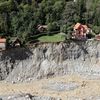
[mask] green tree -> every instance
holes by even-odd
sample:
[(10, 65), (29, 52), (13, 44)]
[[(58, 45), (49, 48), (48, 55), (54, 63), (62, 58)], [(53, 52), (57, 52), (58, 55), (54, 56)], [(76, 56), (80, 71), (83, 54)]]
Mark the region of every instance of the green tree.
[(49, 35), (52, 35), (49, 33), (54, 32), (52, 34), (56, 33), (56, 31), (59, 31), (60, 29), (60, 28), (57, 22), (51, 22), (53, 23), (49, 23), (48, 26), (48, 31)]
[(62, 19), (61, 19), (62, 21), (62, 25), (67, 24), (68, 25), (72, 25), (74, 23), (79, 21), (79, 16), (77, 14), (77, 10), (74, 2), (70, 1), (71, 2), (67, 2), (64, 10), (62, 14)]
[(77, 14), (79, 17), (79, 22), (85, 23), (87, 21), (83, 20), (86, 18), (84, 18), (84, 14), (86, 11), (86, 0), (77, 0), (76, 4)]

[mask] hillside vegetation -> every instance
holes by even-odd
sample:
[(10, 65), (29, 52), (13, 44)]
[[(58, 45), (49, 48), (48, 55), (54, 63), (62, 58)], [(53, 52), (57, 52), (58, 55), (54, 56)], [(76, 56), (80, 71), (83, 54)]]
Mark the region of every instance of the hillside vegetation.
[(89, 25), (89, 27), (91, 27), (94, 33), (98, 34), (99, 32), (100, 34), (100, 0), (76, 0), (76, 2), (73, 1), (75, 0), (0, 0), (0, 33), (3, 34), (8, 37), (19, 37), (22, 41), (27, 42), (29, 39), (30, 41), (30, 36), (33, 36), (38, 34), (40, 32), (36, 29), (39, 24), (44, 25), (48, 25), (48, 27), (47, 34), (53, 31), (57, 31), (67, 33), (65, 34), (69, 34), (72, 30), (73, 25), (78, 22)]

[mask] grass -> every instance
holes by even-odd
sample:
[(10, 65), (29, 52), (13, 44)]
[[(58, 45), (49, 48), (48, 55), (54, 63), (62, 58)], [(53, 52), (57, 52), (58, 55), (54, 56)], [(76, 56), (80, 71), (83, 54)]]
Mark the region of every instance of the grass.
[(65, 40), (65, 36), (60, 34), (54, 34), (56, 35), (46, 36), (42, 36), (37, 39), (41, 42), (60, 42)]

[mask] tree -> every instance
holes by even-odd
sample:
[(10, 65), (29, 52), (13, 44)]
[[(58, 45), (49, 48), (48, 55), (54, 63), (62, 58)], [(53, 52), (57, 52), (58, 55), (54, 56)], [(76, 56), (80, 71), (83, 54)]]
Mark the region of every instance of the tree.
[(60, 29), (60, 28), (57, 22), (51, 22), (53, 23), (49, 23), (48, 26), (48, 33), (53, 32), (59, 31)]
[(84, 14), (86, 11), (86, 0), (77, 0), (76, 4), (77, 14), (79, 17), (79, 22), (85, 23), (87, 21), (83, 20), (86, 18), (84, 18)]
[(17, 36), (23, 39), (23, 41), (25, 41), (28, 34), (30, 34), (32, 32), (33, 24), (33, 14), (35, 13), (31, 12), (30, 13), (31, 7), (27, 5), (25, 5), (22, 11), (21, 9), (20, 12), (19, 12), (15, 15), (16, 14), (12, 14), (11, 20), (11, 24), (12, 28), (11, 29), (14, 34), (14, 36)]
[(76, 7), (74, 2), (70, 1), (71, 2), (67, 2), (64, 10), (62, 14), (62, 20), (61, 18), (62, 22), (62, 25), (67, 24), (68, 25), (72, 25), (74, 23), (79, 21), (79, 16), (77, 16), (77, 12)]
[(73, 0), (0, 0), (0, 32), (6, 33), (6, 35), (12, 37), (12, 36), (16, 36), (21, 37), (21, 38), (23, 41), (27, 41), (27, 37), (29, 37), (31, 32), (32, 37), (33, 36), (38, 33), (37, 28), (37, 27), (39, 24), (48, 25), (48, 32), (56, 31), (60, 31), (67, 33), (65, 34), (71, 33), (72, 28), (71, 26), (78, 22), (85, 24), (88, 24), (93, 26), (93, 30), (96, 30), (95, 33), (99, 33), (100, 21), (100, 0), (80, 0), (76, 0), (76, 2), (73, 2)]

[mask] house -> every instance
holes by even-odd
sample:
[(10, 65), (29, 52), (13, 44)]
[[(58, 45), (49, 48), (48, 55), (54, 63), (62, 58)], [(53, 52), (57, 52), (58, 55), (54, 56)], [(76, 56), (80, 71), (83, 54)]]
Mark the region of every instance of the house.
[(6, 38), (1, 38), (0, 36), (0, 51), (5, 50), (6, 50)]
[(21, 46), (21, 42), (19, 38), (16, 37), (12, 39), (11, 42), (11, 46), (14, 47), (20, 47)]
[(37, 28), (39, 32), (42, 32), (47, 31), (47, 25), (38, 25)]
[(72, 35), (73, 37), (71, 38), (80, 39), (86, 39), (86, 35), (90, 32), (90, 30), (87, 25), (82, 25), (81, 23), (77, 23), (73, 28), (74, 33), (73, 31)]

